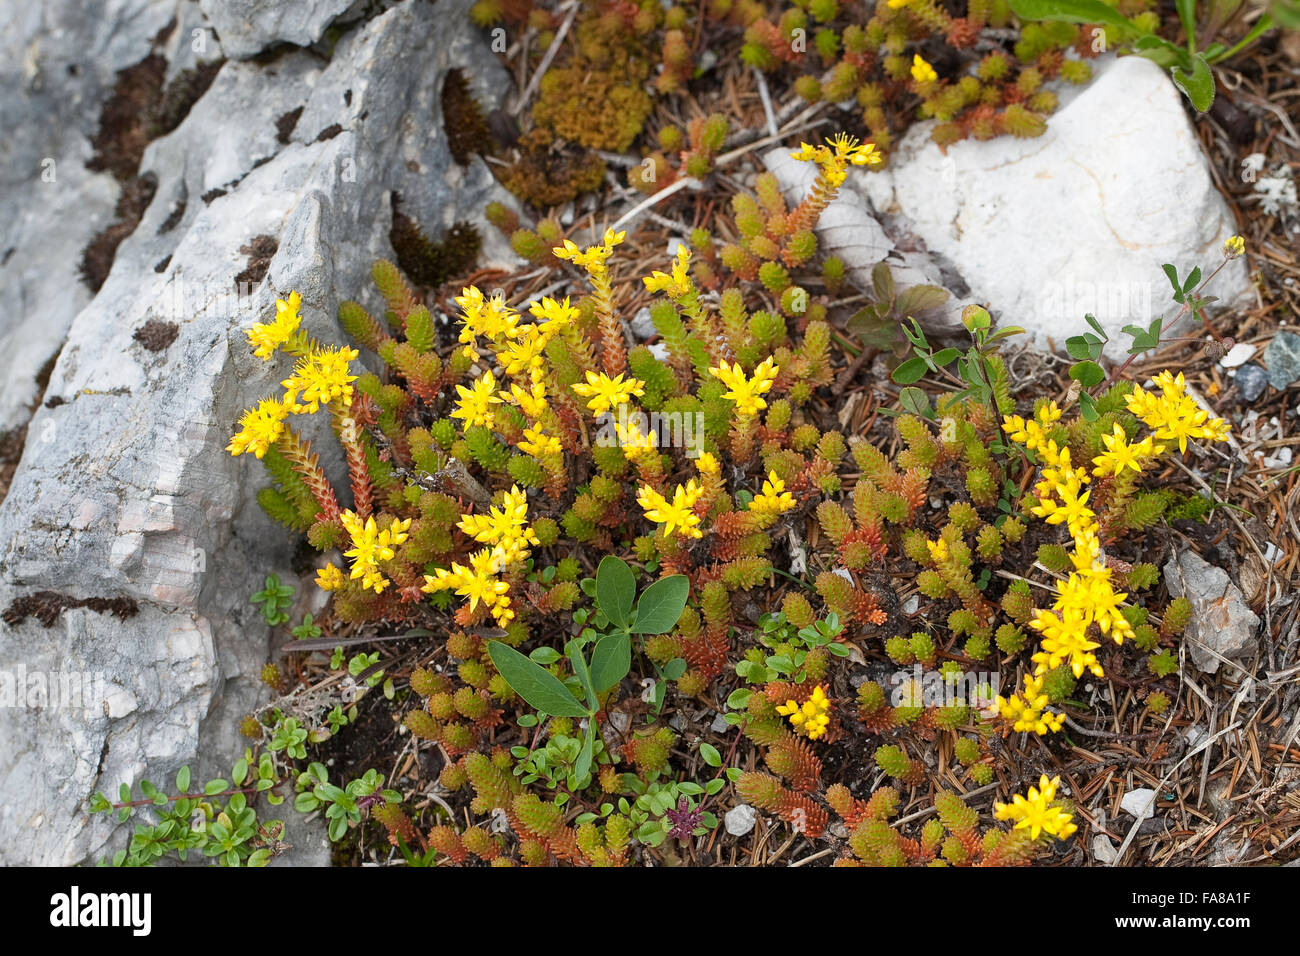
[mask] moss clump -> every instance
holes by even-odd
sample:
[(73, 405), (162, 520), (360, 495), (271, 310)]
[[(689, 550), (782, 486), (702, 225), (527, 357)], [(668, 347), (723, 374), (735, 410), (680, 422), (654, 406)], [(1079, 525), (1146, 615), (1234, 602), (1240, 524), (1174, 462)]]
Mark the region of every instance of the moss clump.
[(426, 237), (414, 220), (399, 211), (399, 198), (395, 193), (392, 210), (393, 222), (389, 235), (400, 268), (417, 284), (432, 287), (440, 286), (449, 279), (467, 272), (477, 258), (481, 245), (481, 238), (477, 230), (469, 223), (457, 222), (449, 228), (441, 242), (433, 242)]

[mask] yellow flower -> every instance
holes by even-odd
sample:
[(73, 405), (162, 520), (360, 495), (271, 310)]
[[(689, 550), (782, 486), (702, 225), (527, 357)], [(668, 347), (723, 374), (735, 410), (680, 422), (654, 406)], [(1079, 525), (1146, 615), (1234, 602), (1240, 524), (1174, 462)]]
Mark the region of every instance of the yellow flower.
[(1031, 839), (1037, 839), (1043, 832), (1063, 840), (1077, 831), (1077, 827), (1072, 821), (1072, 815), (1061, 808), (1050, 806), (1055, 799), (1060, 777), (1049, 779), (1042, 774), (1038, 787), (1030, 787), (1026, 796), (1015, 794), (1011, 804), (995, 803), (995, 817), (1000, 820), (1014, 820), (1016, 829), (1030, 829)]
[(996, 699), (996, 704), (1002, 717), (1013, 722), (1013, 729), (1018, 732), (1032, 731), (1040, 735), (1059, 731), (1064, 722), (1064, 714), (1054, 714), (1046, 710), (1049, 702), (1048, 696), (1042, 689), (1043, 678), (1025, 674), (1022, 694), (1005, 699), (999, 695)]
[(626, 424), (617, 420), (613, 423), (619, 440), (619, 446), (628, 460), (635, 462), (648, 452), (658, 447), (658, 432), (653, 432), (643, 435), (640, 431), (638, 422), (636, 417), (628, 417)]
[(362, 588), (380, 593), (390, 584), (378, 567), (378, 562), (391, 560), (395, 555), (394, 547), (403, 543), (407, 540), (411, 520), (394, 520), (387, 529), (380, 531), (374, 517), (370, 516), (363, 522), (355, 512), (349, 510), (343, 512), (340, 517), (354, 547), (343, 554), (352, 559), (351, 579), (362, 578)]
[(604, 372), (598, 373), (588, 370), (586, 374), (587, 384), (578, 383), (571, 386), (572, 390), (581, 397), (588, 398), (587, 407), (594, 413), (598, 415), (627, 404), (632, 396), (641, 397), (644, 393), (644, 382), (634, 378), (623, 381), (623, 372), (611, 379)]
[(534, 380), (528, 391), (516, 384), (512, 384), (508, 394), (504, 392), (500, 393), (499, 398), (511, 398), (517, 404), (527, 417), (536, 420), (549, 408), (544, 381)]
[(341, 587), (345, 581), (341, 569), (329, 562), (324, 568), (318, 570), (316, 582), (321, 589), (327, 591), (334, 591)]
[(648, 485), (643, 485), (638, 494), (638, 501), (650, 521), (664, 525), (663, 533), (670, 536), (676, 529), (680, 535), (701, 539), (702, 533), (698, 527), (700, 519), (692, 510), (702, 491), (696, 480), (690, 479), (686, 486), (678, 485), (671, 502)]
[(1227, 259), (1234, 259), (1244, 254), (1245, 244), (1244, 238), (1239, 235), (1234, 235), (1226, 239), (1223, 245), (1223, 250), (1224, 254)]
[(429, 593), (445, 590), (453, 590), (456, 595), (469, 598), (471, 611), (477, 608), (479, 601), (484, 602), (497, 623), (503, 626), (515, 617), (508, 595), (509, 584), (496, 577), (506, 562), (500, 547), (481, 550), (472, 555), (468, 567), (453, 563), (450, 569), (436, 569), (433, 575), (426, 574), (422, 591)]
[(657, 271), (642, 280), (648, 291), (655, 292), (666, 292), (670, 297), (677, 298), (689, 294), (693, 288), (689, 274), (690, 250), (686, 245), (679, 245), (670, 275)]
[(785, 484), (774, 471), (770, 471), (768, 479), (763, 484), (761, 493), (753, 498), (749, 505), (748, 510), (753, 513), (766, 516), (775, 517), (794, 508), (796, 504), (794, 497), (789, 493), (785, 491)]
[(1101, 645), (1086, 638), (1089, 622), (1084, 619), (1078, 608), (1066, 608), (1061, 618), (1049, 611), (1037, 610), (1030, 626), (1042, 632), (1041, 651), (1031, 657), (1036, 665), (1036, 676), (1040, 677), (1063, 663), (1068, 663), (1076, 678), (1081, 678), (1085, 669), (1099, 677), (1104, 676), (1100, 665), (1092, 651)]
[(561, 247), (554, 247), (553, 252), (558, 258), (570, 261), (594, 275), (604, 275), (606, 261), (612, 254), (614, 247), (622, 242), (626, 235), (625, 231), (616, 232), (607, 229), (601, 245), (591, 246), (582, 251), (573, 241), (566, 239)]
[(358, 357), (357, 349), (342, 347), (338, 348), (319, 348), (297, 362), (292, 376), (281, 383), (286, 390), (285, 403), (294, 413), (316, 413), (321, 405), (337, 401), (346, 406), (351, 404), (353, 393), (352, 382), (358, 377), (350, 374), (350, 362)]
[(927, 541), (926, 544), (932, 561), (937, 565), (947, 561), (950, 555), (949, 548), (947, 540), (942, 537), (933, 542)]
[(299, 312), (302, 297), (295, 291), (290, 293), (287, 301), (276, 299), (276, 318), (270, 323), (255, 325), (246, 333), (250, 343), (254, 348), (254, 356), (263, 359), (269, 359), (276, 349), (290, 339), (297, 330), (301, 322)]
[(770, 390), (779, 370), (770, 356), (756, 367), (752, 377), (746, 377), (740, 364), (736, 363), (730, 367), (724, 362), (718, 367), (709, 369), (710, 374), (722, 381), (729, 389), (722, 396), (733, 401), (739, 414), (743, 416), (752, 416), (767, 407), (767, 402), (760, 396)]
[(276, 399), (265, 399), (254, 408), (245, 411), (240, 420), (240, 431), (233, 436), (226, 449), (233, 457), (252, 451), (260, 460), (269, 448), (279, 440), (285, 429), (285, 420), (289, 411), (285, 404)]
[(471, 384), (470, 388), (461, 385), (457, 385), (458, 400), (456, 409), (450, 413), (450, 417), (463, 419), (467, 427), (478, 425), (491, 429), (495, 424), (494, 413), (491, 406), (500, 403), (501, 399), (497, 394), (497, 383), (492, 373), (487, 371)]
[(884, 162), (884, 158), (872, 143), (861, 143), (854, 137), (842, 133), (826, 141), (827, 145), (817, 147), (803, 142), (798, 151), (790, 155), (798, 161), (813, 161), (821, 168), (822, 172), (833, 185), (838, 186), (844, 181), (846, 166), (851, 165), (862, 165), (877, 166)]
[(911, 0), (887, 0), (887, 4), (890, 9), (899, 9), (907, 5), (913, 1)]
[(913, 63), (911, 67), (911, 75), (914, 81), (920, 84), (932, 83), (938, 79), (937, 74), (929, 63), (918, 54), (914, 54)]
[(1177, 441), (1181, 453), (1185, 453), (1188, 438), (1199, 438), (1225, 441), (1229, 434), (1229, 426), (1220, 418), (1211, 419), (1208, 413), (1186, 394), (1183, 373), (1174, 376), (1167, 369), (1156, 377), (1155, 382), (1162, 392), (1158, 396), (1136, 386), (1127, 398), (1127, 407), (1135, 415), (1155, 431), (1155, 439)]
[(528, 545), (538, 545), (536, 533), (527, 526), (527, 495), (515, 485), (505, 494), (501, 508), (490, 507), (487, 515), (464, 514), (456, 527), (478, 541), (498, 547), (503, 564), (508, 565), (522, 560), (528, 556)]
[(537, 321), (534, 326), (540, 338), (541, 347), (544, 349), (551, 339), (581, 314), (577, 308), (570, 305), (569, 297), (565, 297), (562, 302), (549, 297), (545, 297), (529, 306), (529, 312)]
[(697, 468), (701, 474), (716, 475), (720, 474), (720, 465), (716, 457), (711, 453), (707, 452), (703, 452), (696, 461)]
[(549, 455), (559, 454), (563, 450), (558, 437), (547, 435), (539, 424), (538, 426), (524, 427), (524, 440), (518, 442), (517, 447), (526, 454), (539, 458)]
[(820, 684), (814, 688), (809, 699), (801, 705), (789, 698), (786, 703), (776, 707), (777, 713), (788, 718), (795, 731), (814, 740), (825, 734), (830, 722), (830, 702)]
[(471, 359), (478, 357), (477, 346), (478, 337), (482, 336), (495, 343), (514, 338), (518, 333), (519, 315), (505, 303), (503, 295), (495, 295), (487, 299), (476, 286), (463, 289), (462, 295), (455, 297), (455, 301), (462, 310), (462, 329), (458, 341), (465, 343), (464, 354)]
[(496, 354), (506, 374), (513, 377), (528, 373), (533, 381), (539, 380), (544, 369), (543, 351), (546, 346), (542, 336), (534, 325), (521, 327), (522, 331), (518, 337), (506, 343)]
[(1092, 459), (1095, 465), (1093, 475), (1100, 477), (1111, 475), (1118, 477), (1127, 467), (1136, 473), (1141, 473), (1144, 446), (1132, 444), (1128, 441), (1125, 431), (1119, 423), (1114, 423), (1112, 434), (1102, 436), (1101, 440), (1108, 451)]

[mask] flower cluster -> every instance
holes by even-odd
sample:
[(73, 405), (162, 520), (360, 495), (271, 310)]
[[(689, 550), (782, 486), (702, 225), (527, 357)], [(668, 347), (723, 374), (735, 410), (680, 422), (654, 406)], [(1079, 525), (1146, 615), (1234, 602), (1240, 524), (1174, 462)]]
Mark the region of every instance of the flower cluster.
[(995, 817), (1000, 820), (1015, 820), (1015, 829), (1029, 829), (1031, 838), (1035, 840), (1043, 833), (1063, 840), (1077, 831), (1077, 825), (1072, 822), (1072, 814), (1058, 806), (1053, 806), (1060, 781), (1059, 775), (1050, 780), (1043, 774), (1037, 787), (1030, 786), (1026, 795), (1015, 794), (1010, 804), (995, 803)]
[[(395, 555), (394, 548), (407, 540), (411, 519), (393, 519), (389, 526), (381, 531), (372, 515), (363, 521), (354, 511), (346, 510), (339, 516), (354, 546), (343, 554), (352, 559), (350, 578), (362, 578), (362, 588), (373, 590), (378, 595), (391, 583), (380, 570), (379, 563), (392, 560)], [(327, 582), (333, 583), (334, 575), (321, 572)]]
[(1127, 398), (1128, 409), (1153, 430), (1156, 438), (1177, 443), (1180, 451), (1186, 453), (1187, 439), (1194, 438), (1222, 441), (1228, 437), (1230, 427), (1221, 419), (1211, 419), (1208, 412), (1200, 407), (1195, 400), (1186, 394), (1184, 376), (1180, 372), (1176, 377), (1167, 369), (1156, 376), (1155, 383), (1161, 391), (1158, 395), (1136, 386)]
[(785, 704), (776, 706), (776, 712), (788, 719), (797, 732), (813, 740), (818, 739), (826, 733), (830, 723), (830, 703), (822, 686), (817, 684), (809, 697), (802, 705), (792, 699), (787, 700)]
[(703, 536), (699, 528), (700, 518), (693, 510), (703, 490), (694, 479), (690, 479), (685, 486), (678, 484), (670, 503), (664, 495), (645, 484), (639, 490), (637, 500), (643, 509), (648, 520), (663, 525), (663, 533), (668, 537), (676, 530), (681, 537), (698, 538)]
[(1053, 401), (1042, 403), (1030, 421), (1016, 415), (1006, 416), (1002, 427), (1011, 439), (1035, 454), (1042, 465), (1041, 477), (1034, 487), (1035, 504), (1028, 510), (1049, 524), (1064, 524), (1073, 540), (1072, 571), (1060, 588), (1051, 610), (1035, 609), (1029, 625), (1041, 633), (1040, 650), (1032, 656), (1036, 671), (1025, 677), (1021, 694), (997, 701), (1000, 714), (1014, 723), (1014, 728), (1043, 734), (1060, 730), (1061, 719), (1045, 711), (1048, 700), (1041, 687), (1044, 674), (1066, 664), (1077, 679), (1086, 671), (1097, 677), (1105, 676), (1094, 652), (1101, 644), (1092, 638), (1094, 624), (1099, 635), (1108, 635), (1118, 644), (1135, 634), (1120, 606), (1128, 594), (1113, 589), (1111, 568), (1104, 562), (1098, 518), (1089, 504), (1090, 490), (1084, 490), (1094, 477), (1113, 483), (1132, 480), (1148, 461), (1167, 451), (1157, 440), (1177, 442), (1184, 451), (1188, 437), (1221, 440), (1227, 437), (1227, 423), (1210, 416), (1186, 395), (1183, 377), (1166, 371), (1157, 376), (1159, 396), (1135, 387), (1126, 400), (1130, 411), (1154, 431), (1140, 441), (1132, 442), (1118, 422), (1110, 435), (1101, 437), (1106, 451), (1093, 459), (1094, 471), (1073, 465), (1069, 447), (1062, 447), (1048, 434), (1061, 419), (1061, 408)]
[(504, 495), (501, 507), (490, 507), (487, 514), (463, 514), (457, 528), (486, 547), (470, 556), (468, 566), (453, 562), (450, 569), (438, 568), (431, 574), (426, 574), (422, 590), (427, 593), (451, 590), (459, 596), (469, 598), (469, 612), (475, 612), (481, 600), (499, 626), (504, 626), (515, 618), (509, 595), (509, 583), (498, 578), (502, 572), (521, 565), (530, 555), (530, 548), (539, 544), (537, 534), (528, 524), (528, 506), (526, 494), (515, 485)]
[(717, 367), (710, 367), (708, 372), (729, 388), (723, 396), (735, 403), (737, 413), (743, 417), (751, 417), (767, 407), (767, 403), (761, 396), (771, 389), (779, 370), (770, 356), (758, 365), (751, 376), (746, 376), (740, 364), (736, 363), (729, 367), (725, 362)]
[(801, 161), (811, 161), (817, 164), (822, 174), (831, 185), (838, 187), (846, 178), (848, 166), (877, 166), (883, 163), (883, 157), (872, 143), (861, 143), (854, 137), (843, 133), (827, 140), (825, 145), (815, 146), (802, 142), (799, 150), (792, 154), (792, 158)]

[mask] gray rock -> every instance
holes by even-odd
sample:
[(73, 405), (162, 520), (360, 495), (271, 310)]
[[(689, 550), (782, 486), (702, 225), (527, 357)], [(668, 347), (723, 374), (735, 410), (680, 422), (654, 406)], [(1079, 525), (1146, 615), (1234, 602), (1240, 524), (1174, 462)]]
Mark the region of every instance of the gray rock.
[(7, 134), (0, 138), (0, 433), (22, 423), (38, 395), (37, 376), (58, 351), (76, 314), (90, 301), (91, 294), (78, 277), (82, 251), (91, 237), (110, 223), (120, 190), (110, 174), (87, 170), (102, 103), (113, 86), (116, 72), (143, 59), (150, 52), (151, 38), (164, 28), (176, 10), (176, 0), (142, 3), (137, 0), (54, 0), (40, 5), (19, 0), (1, 0), (0, 15), (0, 124)]
[(1234, 381), (1244, 402), (1249, 403), (1254, 402), (1263, 392), (1268, 383), (1268, 375), (1262, 367), (1254, 362), (1248, 362), (1237, 370)]
[(1280, 390), (1300, 379), (1300, 336), (1288, 331), (1278, 331), (1263, 353), (1263, 360), (1268, 369), (1268, 382), (1274, 388)]
[(1245, 603), (1241, 590), (1233, 584), (1224, 570), (1209, 564), (1191, 550), (1182, 550), (1165, 564), (1163, 571), (1168, 590), (1173, 597), (1185, 597), (1192, 603), (1193, 613), (1185, 634), (1191, 662), (1204, 673), (1215, 674), (1224, 659), (1237, 660), (1249, 657), (1258, 647), (1259, 618)]
[(354, 0), (312, 0), (308, 2), (279, 2), (275, 0), (199, 0), (203, 13), (215, 28), (228, 55), (235, 58), (251, 57), (278, 43), (288, 43), (300, 46), (307, 46), (321, 39), (331, 22), (351, 6)]
[[(378, 304), (367, 275), (374, 258), (394, 255), (388, 242), (391, 193), (400, 191), (405, 212), (431, 232), (458, 219), (481, 224), (485, 265), (514, 266), (507, 245), (480, 218), (488, 200), (509, 201), (480, 160), (462, 169), (447, 154), (440, 109), (441, 78), (450, 66), (464, 68), (480, 101), (490, 109), (510, 82), (466, 17), (467, 0), (401, 4), (342, 36), (328, 63), (305, 51), (289, 51), (269, 62), (229, 61), (179, 127), (147, 148), (140, 169), (158, 177), (157, 193), (135, 232), (122, 243), (107, 282), (88, 305), (60, 264), (96, 225), (96, 209), (111, 209), (115, 186), (79, 172), (94, 127), (72, 121), (60, 148), (59, 193), (22, 227), (78, 309), (46, 392), (63, 403), (37, 409), (23, 456), (0, 512), (0, 608), (40, 590), (133, 603), (138, 613), (125, 619), (83, 608), (64, 610), (47, 629), (32, 617), (0, 631), (0, 675), (98, 674), (73, 702), (29, 699), (27, 707), (0, 707), (0, 863), (69, 864), (98, 857), (126, 837), (110, 820), (85, 814), (86, 797), (144, 776), (165, 780), (182, 762), (222, 776), (243, 747), (235, 731), (239, 718), (268, 699), (256, 676), (268, 654), (268, 633), (247, 598), (271, 570), (305, 589), (287, 570), (292, 541), (259, 510), (254, 495), (266, 480), (259, 463), (223, 451), (242, 408), (275, 391), (285, 368), (252, 357), (243, 330), (272, 314), (274, 299), (298, 290), (305, 328), (325, 342), (343, 341), (335, 317), (342, 298)], [(174, 3), (63, 3), (59, 16), (27, 17), (28, 3), (0, 0), (0, 22), (16, 23), (36, 54), (6, 57), (5, 69), (55, 47), (68, 62), (132, 63), (177, 10)], [(6, 85), (0, 103), (22, 123), (0, 149), (44, 135), (61, 113), (39, 116), (28, 89), (12, 109)], [(238, 290), (233, 277), (248, 265), (247, 243), (262, 234), (278, 242), (264, 280)], [(132, 334), (150, 318), (177, 323), (177, 338), (162, 352), (147, 351)], [(82, 88), (61, 86), (50, 93), (95, 112), (107, 81), (97, 72)], [(286, 840), (318, 849), (299, 815), (288, 814)], [(289, 144), (276, 140), (276, 118), (304, 108)], [(342, 470), (327, 434), (310, 434), (335, 476)], [(52, 279), (34, 275), (26, 289), (43, 302), (53, 301)], [(51, 59), (39, 74), (63, 82), (63, 59)], [(44, 31), (53, 23), (75, 25), (80, 41)], [(318, 140), (318, 133), (336, 123), (338, 134)], [(183, 201), (181, 219), (161, 228)]]

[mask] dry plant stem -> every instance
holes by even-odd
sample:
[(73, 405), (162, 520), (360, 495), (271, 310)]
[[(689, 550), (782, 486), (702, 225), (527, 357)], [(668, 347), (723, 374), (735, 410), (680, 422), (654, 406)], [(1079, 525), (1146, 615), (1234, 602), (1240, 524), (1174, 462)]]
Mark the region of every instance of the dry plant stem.
[(565, 38), (579, 9), (579, 4), (575, 2), (570, 7), (568, 13), (543, 57), (541, 62), (520, 97), (510, 109), (510, 115), (517, 116), (534, 94)]

